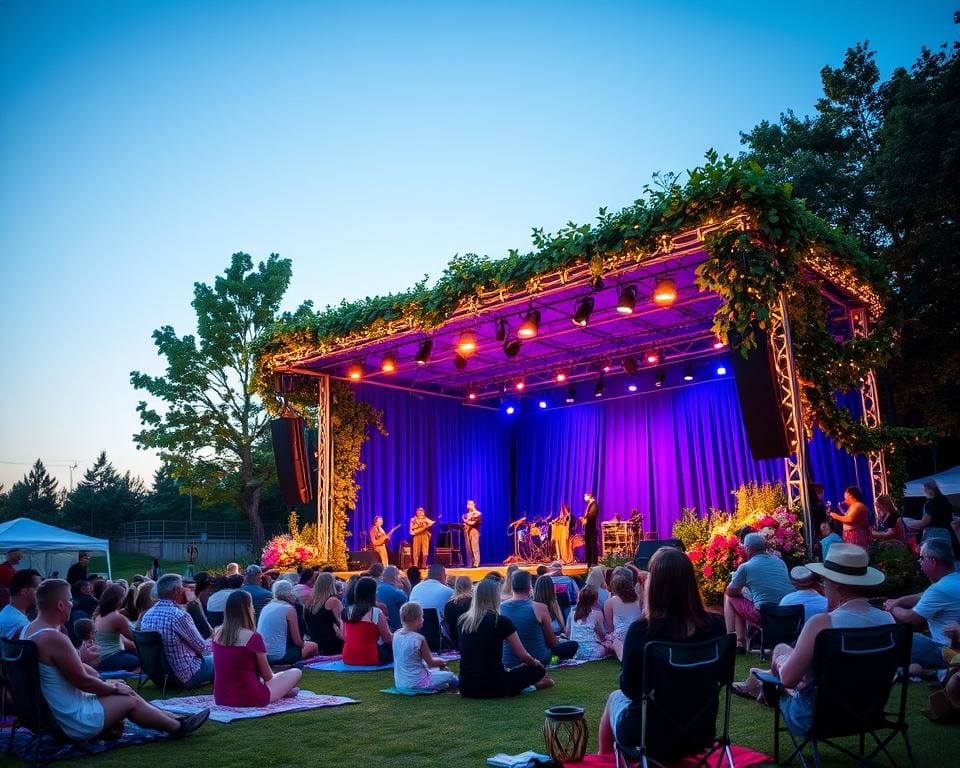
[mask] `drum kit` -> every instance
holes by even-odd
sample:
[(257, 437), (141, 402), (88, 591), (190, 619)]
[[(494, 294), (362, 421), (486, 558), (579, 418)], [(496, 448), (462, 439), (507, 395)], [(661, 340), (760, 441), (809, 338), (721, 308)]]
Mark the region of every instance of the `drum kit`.
[(505, 564), (515, 563), (550, 562), (556, 558), (555, 546), (550, 535), (550, 521), (545, 518), (529, 519), (525, 516), (512, 522), (508, 527), (507, 535), (514, 538), (514, 555), (506, 559)]

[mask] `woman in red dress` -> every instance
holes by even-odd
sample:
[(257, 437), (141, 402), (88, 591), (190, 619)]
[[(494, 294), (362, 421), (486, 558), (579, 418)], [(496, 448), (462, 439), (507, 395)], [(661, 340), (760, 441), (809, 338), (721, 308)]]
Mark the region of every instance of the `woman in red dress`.
[(872, 536), (869, 526), (868, 511), (863, 499), (862, 491), (857, 486), (850, 486), (844, 490), (844, 502), (847, 507), (846, 515), (831, 511), (830, 516), (834, 519), (843, 523), (843, 542), (857, 545), (869, 551), (872, 542)]
[(218, 705), (236, 707), (262, 707), (283, 697), (295, 697), (298, 691), (296, 687), (302, 676), (302, 670), (293, 668), (275, 674), (271, 669), (266, 656), (266, 649), (261, 635), (256, 632), (252, 599), (248, 592), (237, 590), (226, 601), (223, 625), (216, 630), (213, 638), (214, 680), (214, 699)]

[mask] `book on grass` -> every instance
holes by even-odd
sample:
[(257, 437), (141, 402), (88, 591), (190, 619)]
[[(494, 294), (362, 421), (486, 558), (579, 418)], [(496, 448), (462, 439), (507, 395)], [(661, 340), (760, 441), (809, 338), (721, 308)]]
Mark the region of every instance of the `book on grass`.
[(528, 764), (534, 760), (546, 761), (550, 759), (548, 755), (537, 753), (533, 751), (528, 751), (515, 755), (509, 755), (501, 753), (488, 758), (486, 763), (501, 768), (519, 768)]

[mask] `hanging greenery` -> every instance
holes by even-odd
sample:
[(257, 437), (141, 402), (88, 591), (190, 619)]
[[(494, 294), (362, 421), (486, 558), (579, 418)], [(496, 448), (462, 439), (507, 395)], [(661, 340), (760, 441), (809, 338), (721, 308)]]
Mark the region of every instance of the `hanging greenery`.
[[(641, 258), (669, 244), (670, 236), (702, 226), (719, 224), (738, 217), (746, 226), (724, 228), (705, 238), (707, 258), (697, 269), (698, 287), (718, 293), (722, 300), (712, 328), (720, 339), (734, 339), (734, 348), (745, 356), (757, 345), (756, 330), (766, 331), (781, 291), (787, 298), (805, 424), (815, 424), (851, 454), (886, 450), (898, 455), (899, 446), (932, 440), (933, 431), (864, 425), (835, 401), (834, 394), (856, 388), (870, 369), (885, 365), (896, 337), (882, 315), (889, 286), (877, 263), (864, 254), (853, 239), (835, 231), (791, 197), (791, 185), (776, 184), (757, 164), (709, 152), (704, 165), (691, 171), (684, 186), (672, 176), (658, 178), (659, 186), (645, 188), (646, 197), (614, 215), (602, 208), (594, 225), (566, 224), (555, 235), (533, 230), (533, 252), (512, 251), (501, 261), (474, 254), (456, 256), (431, 288), (426, 277), (404, 293), (341, 303), (317, 313), (306, 311), (286, 315), (259, 341), (258, 389), (269, 399), (275, 369), (292, 360), (324, 352), (359, 338), (373, 340), (389, 335), (401, 322), (430, 331), (459, 309), (479, 306), (480, 297), (490, 291), (534, 291), (545, 274), (586, 263), (597, 277), (628, 259)], [(870, 337), (837, 342), (827, 328), (826, 310), (812, 269), (858, 295), (869, 308), (872, 326)]]

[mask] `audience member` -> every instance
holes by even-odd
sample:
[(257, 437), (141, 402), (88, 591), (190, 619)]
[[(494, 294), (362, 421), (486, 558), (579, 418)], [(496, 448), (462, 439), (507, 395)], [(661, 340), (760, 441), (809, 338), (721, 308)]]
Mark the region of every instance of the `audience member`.
[(94, 577), (90, 580), (91, 586), (91, 593), (97, 602), (99, 602), (107, 586), (109, 586), (109, 582), (104, 579), (98, 577)]
[(17, 567), (22, 559), (22, 551), (19, 549), (12, 549), (7, 551), (5, 561), (0, 564), (0, 599), (5, 599), (6, 595), (3, 590), (8, 589), (11, 580), (16, 571)]
[[(512, 622), (505, 616), (500, 615), (500, 585), (495, 581), (484, 579), (475, 586), (473, 599), (469, 610), (459, 619), (460, 665), (460, 695), (465, 698), (495, 699), (517, 695), (531, 685), (541, 688), (553, 686), (553, 680), (546, 676), (544, 664), (526, 651)], [(510, 646), (514, 657), (522, 661), (522, 666), (505, 670), (502, 660), (504, 642)]]
[(472, 600), (473, 584), (469, 576), (458, 576), (455, 582), (453, 595), (444, 607), (443, 620), (449, 638), (454, 648), (459, 650), (459, 620), (468, 610)]
[(604, 610), (605, 604), (610, 595), (607, 585), (606, 567), (598, 565), (590, 569), (585, 582), (585, 586), (592, 586), (597, 592), (597, 607), (601, 614)]
[(823, 580), (824, 591), (828, 602), (828, 612), (815, 616), (804, 625), (795, 648), (785, 644), (778, 645), (771, 654), (771, 671), (778, 676), (785, 687), (794, 691), (790, 697), (781, 699), (779, 703), (785, 722), (794, 734), (805, 734), (812, 724), (813, 690), (809, 685), (816, 638), (822, 631), (833, 628), (857, 628), (879, 626), (894, 623), (889, 613), (871, 606), (867, 599), (868, 589), (883, 582), (885, 577), (881, 571), (868, 566), (869, 557), (862, 547), (839, 541), (830, 547), (827, 559), (822, 563), (809, 563), (807, 567)]
[(822, 560), (827, 560), (829, 549), (833, 543), (842, 541), (842, 538), (838, 532), (838, 528), (839, 524), (831, 521), (820, 524), (820, 536), (819, 543), (821, 551), (820, 556)]
[[(640, 742), (641, 716), (640, 702), (644, 681), (644, 654), (647, 643), (655, 641), (682, 642), (699, 642), (723, 636), (725, 631), (723, 618), (705, 610), (691, 562), (684, 552), (670, 546), (656, 551), (649, 561), (646, 616), (630, 624), (623, 646), (623, 655), (619, 689), (610, 694), (600, 722), (599, 754), (612, 753), (615, 731), (619, 740), (636, 745)], [(694, 729), (678, 732), (677, 728), (657, 717), (653, 709), (648, 722), (648, 746), (654, 755), (671, 758), (675, 755), (695, 753), (714, 740), (714, 718), (709, 718), (709, 732)]]
[(230, 595), (234, 592), (240, 590), (243, 585), (243, 577), (238, 574), (234, 574), (228, 577), (218, 577), (217, 582), (218, 588), (208, 598), (206, 609), (208, 613), (224, 613), (226, 602)]
[(376, 580), (380, 579), (383, 573), (385, 567), (383, 563), (379, 562), (375, 562), (370, 565), (366, 574), (367, 575)]
[(604, 606), (604, 623), (608, 633), (606, 642), (618, 659), (622, 658), (624, 640), (631, 624), (643, 616), (643, 603), (637, 591), (633, 573), (627, 569), (617, 567), (614, 571), (611, 581), (611, 595)]
[(559, 561), (553, 561), (549, 566), (548, 574), (553, 581), (557, 593), (566, 592), (571, 606), (575, 604), (578, 596), (579, 588), (576, 582), (570, 577), (563, 574), (563, 564)]
[(100, 660), (99, 646), (96, 642), (94, 624), (93, 620), (88, 618), (80, 618), (73, 621), (72, 628), (76, 646), (82, 662), (93, 668), (99, 668)]
[(251, 564), (245, 569), (244, 583), (241, 588), (250, 594), (253, 601), (255, 615), (258, 616), (260, 611), (272, 598), (272, 593), (270, 588), (264, 588), (262, 576), (264, 576), (262, 568), (255, 564)]
[(123, 587), (118, 584), (111, 584), (102, 594), (94, 621), (95, 637), (100, 656), (99, 671), (134, 671), (140, 669), (140, 660), (137, 654), (130, 625), (127, 619), (118, 612), (126, 595)]
[(255, 629), (252, 598), (246, 591), (238, 590), (230, 595), (225, 606), (223, 623), (217, 630), (213, 639), (213, 656), (215, 668), (214, 689), (214, 699), (217, 705), (235, 707), (262, 707), (281, 698), (295, 696), (298, 691), (296, 687), (302, 676), (302, 671), (294, 668), (274, 673), (271, 669), (264, 640)]
[(212, 657), (205, 652), (204, 642), (192, 619), (182, 606), (195, 597), (185, 589), (181, 577), (176, 574), (164, 574), (156, 584), (158, 600), (140, 619), (140, 631), (154, 631), (159, 633), (166, 657), (174, 674), (182, 684), (189, 688), (195, 688), (210, 682), (214, 679), (214, 669)]
[(872, 539), (890, 542), (898, 542), (906, 546), (907, 538), (904, 522), (896, 505), (891, 496), (887, 494), (882, 494), (876, 498), (875, 506), (878, 529), (872, 532)]
[[(561, 641), (554, 633), (550, 614), (546, 605), (534, 602), (531, 597), (531, 578), (529, 572), (517, 570), (512, 577), (512, 599), (500, 605), (500, 612), (503, 617), (509, 619), (518, 635), (523, 648), (523, 654), (531, 655), (544, 665), (548, 664), (552, 655), (556, 655), (560, 659), (571, 659), (577, 652), (577, 642)], [(523, 663), (522, 654), (517, 653), (512, 643), (503, 642), (503, 666), (510, 668)]]
[[(512, 579), (513, 575), (519, 568), (518, 564), (513, 563), (507, 566), (507, 570), (502, 582), (501, 589), (501, 604), (506, 601), (512, 598)], [(488, 576), (495, 573), (499, 576), (498, 572), (493, 571)]]
[(414, 586), (409, 597), (410, 601), (417, 602), (425, 609), (432, 608), (437, 611), (438, 618), (442, 615), (444, 606), (453, 594), (453, 590), (445, 584), (445, 567), (439, 563), (434, 563), (429, 566), (427, 578)]
[(184, 736), (202, 726), (210, 714), (208, 709), (180, 719), (149, 704), (124, 682), (102, 680), (81, 662), (79, 655), (59, 629), (69, 618), (72, 607), (69, 584), (65, 581), (47, 580), (37, 589), (38, 618), (23, 631), (23, 638), (35, 642), (39, 655), (40, 688), (52, 715), (60, 728), (69, 738), (84, 741), (106, 732), (114, 737), (126, 718), (143, 727), (163, 731), (176, 736)]
[(385, 613), (376, 606), (377, 581), (365, 575), (357, 581), (354, 593), (354, 601), (347, 606), (343, 614), (343, 630), (344, 636), (343, 663), (356, 666), (378, 666), (392, 661), (392, 636)]
[(547, 609), (553, 631), (557, 636), (566, 635), (566, 621), (558, 603), (554, 583), (551, 578), (537, 578), (533, 591), (533, 600), (537, 603), (544, 605)]
[(355, 600), (355, 592), (358, 581), (359, 583), (360, 575), (354, 574), (348, 578), (343, 587), (342, 601), (345, 609), (346, 608)]
[(224, 575), (228, 578), (234, 575), (242, 575), (241, 570), (239, 564), (235, 562), (232, 562), (227, 564)]
[(41, 582), (40, 574), (36, 570), (30, 569), (24, 569), (14, 573), (8, 584), (10, 598), (9, 603), (0, 610), (0, 638), (11, 640), (18, 639), (22, 629), (30, 623), (30, 617), (36, 613), (36, 592)]
[(302, 638), (294, 605), (296, 598), (293, 585), (289, 580), (281, 578), (274, 582), (272, 590), (273, 599), (262, 608), (256, 627), (257, 633), (262, 637), (268, 661), (274, 665), (290, 665), (297, 661), (317, 655), (318, 644)]
[(418, 566), (411, 566), (406, 571), (406, 576), (412, 590), (421, 580), (421, 572)]
[[(611, 653), (611, 649), (606, 642), (606, 635), (604, 617), (599, 608), (598, 589), (588, 584), (580, 592), (576, 607), (568, 614), (567, 636), (579, 645), (574, 658), (587, 661), (601, 658)], [(593, 570), (600, 568), (603, 575), (602, 566), (595, 566)]]
[(92, 584), (84, 579), (72, 582), (73, 606), (74, 612), (81, 612), (89, 617), (95, 612), (98, 606), (98, 602), (92, 593)]
[(318, 645), (318, 653), (326, 655), (341, 654), (343, 647), (343, 633), (341, 620), (343, 605), (337, 596), (336, 579), (332, 573), (324, 572), (317, 575), (311, 594), (304, 602), (304, 615), (308, 637)]
[(209, 598), (218, 587), (215, 586), (214, 581), (206, 570), (196, 573), (195, 586), (196, 595), (205, 612)]
[(926, 622), (930, 632), (930, 637), (915, 631), (912, 642), (911, 662), (924, 670), (938, 670), (948, 667), (942, 652), (951, 645), (944, 631), (949, 625), (960, 622), (960, 574), (955, 569), (955, 562), (951, 545), (947, 539), (934, 537), (924, 540), (920, 550), (920, 568), (931, 583), (924, 592), (886, 601), (885, 607), (898, 622), (921, 626)]
[(814, 616), (827, 611), (827, 600), (820, 590), (818, 577), (805, 566), (797, 566), (792, 569), (789, 575), (795, 591), (785, 594), (778, 605), (785, 606), (803, 605), (804, 609), (805, 622), (810, 620)]
[(408, 599), (407, 594), (398, 586), (397, 581), (399, 572), (396, 566), (390, 565), (382, 569), (382, 579), (377, 587), (377, 601), (387, 610), (388, 624), (392, 632), (399, 629), (401, 625), (400, 608)]
[(426, 640), (419, 632), (423, 625), (423, 613), (421, 605), (415, 602), (405, 602), (400, 609), (402, 628), (393, 634), (392, 643), (394, 662), (394, 675), (396, 687), (402, 689), (445, 689), (457, 685), (457, 677), (446, 669), (446, 662), (433, 656)]
[(951, 543), (955, 560), (960, 559), (960, 542), (957, 535), (952, 526), (953, 510), (949, 500), (944, 496), (935, 480), (930, 479), (924, 482), (923, 487), (927, 500), (924, 504), (922, 516), (919, 520), (904, 520), (906, 527), (912, 531), (923, 531), (922, 538), (923, 542), (936, 538), (942, 538)]
[(67, 574), (67, 580), (72, 586), (78, 581), (88, 579), (88, 569), (90, 560), (90, 556), (89, 552), (83, 551), (78, 552), (78, 561), (69, 567)]
[(738, 653), (746, 653), (746, 629), (748, 624), (756, 626), (760, 624), (759, 606), (765, 603), (778, 605), (784, 596), (793, 590), (786, 565), (779, 557), (766, 551), (766, 541), (760, 533), (751, 533), (746, 536), (743, 544), (747, 558), (734, 573), (724, 595), (724, 615), (728, 632), (736, 632)]
[(137, 587), (136, 604), (136, 608), (138, 613), (137, 628), (140, 628), (139, 623), (145, 613), (154, 606), (157, 600), (155, 592), (156, 584), (150, 581), (144, 581)]
[(296, 588), (297, 595), (301, 603), (310, 596), (315, 581), (316, 571), (312, 568), (308, 567), (302, 569), (298, 577)]

